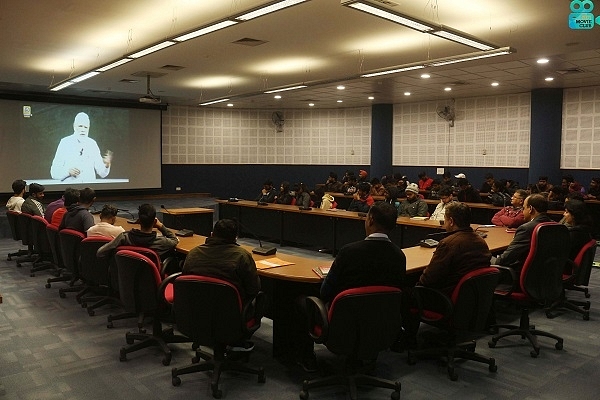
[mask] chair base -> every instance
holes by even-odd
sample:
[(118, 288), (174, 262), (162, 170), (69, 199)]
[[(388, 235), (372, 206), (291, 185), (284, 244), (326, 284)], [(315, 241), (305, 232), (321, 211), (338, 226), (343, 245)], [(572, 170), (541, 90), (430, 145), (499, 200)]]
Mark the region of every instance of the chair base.
[(555, 349), (558, 350), (563, 350), (563, 338), (560, 337), (551, 333), (535, 329), (535, 327), (530, 325), (529, 314), (529, 309), (523, 307), (521, 314), (519, 326), (511, 325), (495, 325), (491, 327), (496, 329), (501, 328), (509, 329), (509, 330), (500, 334), (493, 336), (488, 343), (490, 348), (494, 348), (497, 342), (502, 338), (509, 336), (517, 335), (524, 339), (526, 337), (534, 349), (530, 353), (531, 357), (535, 358), (539, 355), (540, 349), (537, 338), (539, 336), (548, 337), (556, 340)]
[[(266, 381), (265, 373), (263, 368), (251, 368), (236, 360), (230, 360), (225, 357), (225, 345), (215, 345), (214, 351), (214, 355), (201, 351), (197, 350), (196, 355), (192, 360), (193, 364), (182, 368), (173, 368), (171, 373), (173, 386), (178, 386), (182, 383), (179, 375), (205, 371), (213, 371), (211, 381), (211, 390), (214, 398), (221, 398), (222, 392), (218, 387), (221, 373), (225, 371), (234, 371), (247, 373), (257, 375), (258, 384)], [(200, 359), (206, 360), (203, 362), (199, 363)]]
[(173, 334), (173, 328), (168, 328), (163, 330), (160, 321), (153, 321), (153, 331), (151, 334), (139, 332), (128, 332), (126, 335), (126, 341), (129, 346), (124, 347), (120, 349), (120, 361), (127, 361), (127, 354), (138, 350), (152, 346), (160, 347), (164, 354), (162, 361), (162, 364), (166, 366), (170, 364), (171, 360), (171, 351), (167, 344), (168, 343), (181, 343), (190, 342), (191, 340), (184, 336)]
[(475, 352), (476, 345), (476, 341), (470, 341), (468, 342), (462, 343), (449, 347), (440, 347), (417, 350), (408, 350), (408, 363), (412, 365), (416, 363), (416, 358), (443, 358), (446, 360), (448, 376), (452, 381), (456, 381), (459, 377), (455, 371), (455, 359), (462, 359), (474, 361), (487, 364), (489, 372), (497, 372), (497, 366), (494, 358), (489, 358)]
[(21, 257), (27, 255), (28, 255), (29, 251), (26, 249), (20, 249), (15, 252), (7, 254), (7, 261), (12, 261), (12, 257)]
[(546, 310), (546, 314), (547, 318), (553, 319), (560, 314), (554, 313), (559, 309), (565, 309), (576, 312), (582, 314), (583, 320), (589, 320), (589, 310), (591, 305), (590, 301), (583, 301), (569, 300), (564, 295), (550, 307)]
[(349, 375), (337, 375), (311, 380), (304, 380), (302, 390), (298, 396), (303, 400), (307, 400), (309, 397), (309, 390), (321, 387), (332, 386), (345, 386), (348, 388), (350, 399), (354, 400), (357, 399), (357, 386), (369, 386), (390, 389), (394, 389), (390, 397), (394, 400), (400, 399), (401, 384), (398, 382), (359, 373)]

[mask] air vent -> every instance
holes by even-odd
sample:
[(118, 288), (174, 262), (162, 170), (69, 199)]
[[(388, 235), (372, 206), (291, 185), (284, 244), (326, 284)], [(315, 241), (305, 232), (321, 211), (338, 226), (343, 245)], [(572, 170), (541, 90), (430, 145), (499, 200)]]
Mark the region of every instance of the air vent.
[(126, 83), (130, 83), (131, 84), (139, 82), (139, 80), (131, 79), (122, 79), (118, 82)]
[(167, 75), (167, 73), (154, 72), (148, 71), (139, 71), (132, 74), (130, 75), (134, 76), (147, 78), (148, 76), (152, 78), (158, 78)]
[(231, 43), (236, 44), (243, 45), (253, 47), (261, 45), (268, 42), (265, 41), (251, 38), (243, 38), (233, 42)]
[(463, 81), (452, 81), (454, 82), (450, 82), (446, 83), (446, 85), (451, 86), (461, 86), (470, 85), (470, 83)]
[(161, 67), (160, 68), (160, 69), (174, 71), (178, 71), (185, 68), (186, 67), (175, 65), (170, 65), (168, 64)]
[(383, 5), (393, 7), (397, 6), (399, 4), (388, 0), (373, 0), (376, 2)]
[(556, 71), (557, 73), (562, 75), (582, 73), (585, 72), (583, 69), (576, 67), (572, 68), (571, 68), (559, 70)]

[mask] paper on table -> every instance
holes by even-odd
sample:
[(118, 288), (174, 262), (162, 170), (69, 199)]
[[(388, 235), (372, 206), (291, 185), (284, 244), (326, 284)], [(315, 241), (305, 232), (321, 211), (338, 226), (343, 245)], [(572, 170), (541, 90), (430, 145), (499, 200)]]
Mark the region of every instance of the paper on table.
[(283, 266), (295, 264), (293, 262), (285, 261), (275, 257), (272, 258), (266, 259), (256, 262), (256, 265), (257, 269), (266, 269), (270, 268)]

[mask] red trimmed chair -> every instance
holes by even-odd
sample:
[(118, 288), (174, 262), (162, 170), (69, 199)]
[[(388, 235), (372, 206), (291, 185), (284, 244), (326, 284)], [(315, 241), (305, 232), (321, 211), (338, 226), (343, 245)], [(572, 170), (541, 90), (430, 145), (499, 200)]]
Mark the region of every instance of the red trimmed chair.
[[(127, 346), (120, 349), (120, 361), (126, 361), (127, 354), (150, 346), (159, 346), (164, 354), (162, 361), (163, 365), (169, 365), (171, 360), (171, 351), (166, 343), (182, 343), (191, 341), (186, 337), (174, 334), (172, 328), (162, 329), (161, 318), (167, 315), (167, 307), (166, 302), (172, 302), (172, 286), (165, 287), (161, 292), (159, 289), (163, 280), (160, 274), (159, 267), (155, 261), (140, 253), (130, 250), (118, 250), (114, 258), (117, 271), (120, 298), (127, 313), (135, 313), (138, 317), (138, 332), (127, 332), (126, 337)], [(146, 333), (143, 327), (145, 317), (150, 317), (152, 321), (152, 333)]]
[(582, 247), (574, 260), (568, 260), (563, 275), (563, 291), (560, 299), (551, 306), (546, 312), (547, 318), (553, 318), (558, 315), (553, 313), (556, 309), (564, 308), (582, 314), (583, 320), (589, 320), (589, 310), (591, 305), (590, 301), (579, 301), (566, 298), (565, 290), (570, 290), (583, 292), (586, 298), (590, 297), (588, 286), (597, 245), (596, 240), (592, 239)]
[(409, 349), (408, 356), (409, 364), (415, 364), (416, 358), (427, 357), (441, 357), (447, 359), (447, 371), (451, 380), (455, 381), (458, 377), (455, 371), (455, 358), (475, 361), (488, 364), (490, 372), (496, 372), (497, 368), (494, 358), (485, 357), (475, 352), (476, 343), (474, 339), (460, 344), (457, 339), (464, 333), (470, 334), (483, 331), (493, 302), (494, 290), (498, 284), (500, 273), (497, 268), (490, 267), (477, 269), (463, 276), (449, 297), (440, 291), (435, 289), (420, 286), (416, 286), (413, 290), (413, 295), (416, 301), (420, 321), (446, 332), (443, 338), (445, 343), (441, 347), (430, 348), (414, 351)]
[(356, 399), (358, 385), (364, 385), (392, 389), (392, 399), (400, 399), (401, 383), (365, 374), (366, 369), (373, 366), (355, 367), (363, 361), (376, 359), (379, 352), (389, 348), (396, 340), (402, 329), (402, 316), (401, 312), (402, 300), (402, 292), (399, 288), (384, 286), (366, 286), (346, 290), (336, 295), (328, 310), (318, 297), (307, 297), (306, 301), (309, 323), (309, 334), (316, 343), (324, 344), (334, 354), (346, 357), (346, 368), (342, 374), (304, 381), (300, 397), (304, 400), (308, 399), (310, 389), (328, 386), (344, 385), (348, 388), (351, 399)]
[[(95, 315), (95, 309), (104, 305), (121, 305), (118, 297), (114, 294), (115, 290), (112, 286), (109, 273), (111, 257), (96, 257), (97, 250), (105, 244), (113, 240), (109, 237), (95, 236), (85, 238), (81, 241), (80, 248), (80, 255), (81, 259), (80, 268), (80, 274), (85, 284), (84, 290), (78, 294), (80, 297), (82, 307), (87, 309), (88, 314), (91, 316)], [(88, 292), (92, 292), (93, 296), (86, 296)], [(88, 305), (88, 303), (92, 301), (95, 303)]]
[[(13, 240), (20, 242), (21, 240), (18, 227), (18, 218), (19, 212), (11, 210), (8, 210), (6, 213), (8, 222), (10, 227)], [(12, 257), (19, 257), (24, 256), (28, 254), (28, 249), (19, 249), (18, 251), (7, 254), (7, 260), (10, 261), (12, 260)]]
[(568, 257), (570, 238), (568, 230), (565, 225), (553, 222), (539, 223), (534, 229), (531, 239), (530, 250), (518, 277), (513, 268), (498, 266), (494, 266), (512, 276), (512, 285), (498, 287), (495, 292), (496, 298), (510, 301), (515, 303), (521, 307), (520, 326), (510, 325), (496, 325), (491, 328), (505, 328), (509, 330), (492, 337), (488, 345), (493, 348), (499, 340), (507, 336), (516, 335), (527, 339), (534, 348), (529, 354), (534, 358), (538, 356), (540, 350), (537, 337), (542, 336), (556, 340), (555, 349), (559, 350), (563, 349), (563, 338), (548, 332), (539, 330), (530, 324), (529, 309), (537, 307), (548, 307), (561, 297), (562, 289), (562, 273)]
[(24, 246), (27, 246), (27, 254), (22, 257), (19, 257), (16, 261), (17, 267), (22, 267), (22, 263), (27, 262), (34, 262), (37, 257), (33, 244), (33, 234), (31, 220), (32, 222), (32, 215), (25, 213), (18, 213), (17, 218), (17, 222), (18, 230), (21, 241)]
[[(59, 247), (65, 270), (63, 274), (70, 278), (69, 280), (68, 287), (59, 289), (59, 295), (61, 298), (65, 298), (67, 292), (79, 292), (84, 288), (83, 284), (76, 284), (80, 279), (80, 243), (85, 237), (84, 233), (71, 229), (63, 229), (59, 231)], [(76, 297), (79, 303), (80, 297)]]
[[(233, 284), (220, 279), (203, 276), (173, 274), (165, 282), (173, 282), (174, 292), (174, 299), (173, 308), (178, 330), (192, 339), (196, 353), (190, 366), (172, 369), (172, 384), (178, 387), (181, 383), (180, 375), (204, 371), (212, 371), (211, 390), (214, 398), (222, 397), (222, 391), (218, 388), (221, 373), (228, 370), (248, 373), (258, 375), (258, 383), (264, 383), (266, 379), (263, 368), (254, 369), (226, 356), (227, 345), (236, 343), (248, 339), (261, 325), (264, 297), (261, 291), (254, 301), (244, 305), (237, 289)], [(197, 349), (199, 345), (213, 347), (213, 355)], [(199, 363), (200, 358), (205, 361)]]
[(48, 239), (52, 255), (53, 263), (57, 266), (57, 270), (56, 277), (52, 278), (48, 278), (45, 287), (50, 288), (52, 283), (59, 282), (66, 282), (70, 280), (70, 276), (66, 273), (60, 249), (59, 230), (57, 226), (50, 224), (46, 225), (46, 232)]
[(37, 255), (37, 257), (32, 266), (30, 272), (30, 276), (34, 277), (36, 272), (53, 268), (58, 270), (58, 267), (52, 261), (52, 252), (49, 240), (47, 234), (47, 228), (48, 222), (42, 217), (35, 215), (31, 217), (31, 224), (32, 242)]

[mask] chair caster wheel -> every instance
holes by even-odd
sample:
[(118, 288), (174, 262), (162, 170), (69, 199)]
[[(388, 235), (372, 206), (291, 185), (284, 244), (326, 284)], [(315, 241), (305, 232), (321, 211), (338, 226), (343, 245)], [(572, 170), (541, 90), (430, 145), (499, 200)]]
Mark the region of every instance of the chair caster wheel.
[(59, 292), (59, 297), (62, 298), (66, 298), (66, 293), (62, 292)]
[(583, 307), (584, 310), (589, 310), (591, 305), (591, 304), (588, 300)]
[(51, 283), (46, 283), (45, 286), (47, 288), (51, 288)]
[(193, 343), (192, 346), (192, 350), (195, 351), (201, 346), (197, 343)]
[(585, 298), (590, 298), (591, 297), (590, 293), (585, 293), (584, 297), (585, 295)]
[(498, 369), (496, 364), (492, 364), (488, 366), (490, 367), (488, 368), (490, 372), (497, 372), (497, 368)]
[(82, 309), (83, 308), (87, 308), (87, 303), (83, 302), (81, 304)]
[(530, 356), (533, 358), (537, 358), (539, 354), (539, 348), (536, 352), (535, 348), (534, 350), (530, 351)]
[(172, 385), (177, 387), (181, 385), (181, 379), (178, 377), (173, 377), (172, 380)]
[(395, 390), (397, 391), (392, 392), (391, 397), (392, 400), (399, 400), (400, 398), (400, 391), (399, 391), (400, 389)]
[(260, 368), (259, 371), (257, 382), (260, 383), (265, 383), (266, 381), (266, 376), (263, 368)]
[(458, 380), (458, 376), (454, 369), (455, 368), (448, 368), (448, 374), (451, 381), (456, 381)]
[(134, 343), (134, 339), (130, 338), (131, 337), (126, 336), (126, 342), (128, 345), (132, 345)]
[(585, 313), (584, 315), (583, 313), (583, 320), (588, 321), (589, 319), (589, 313)]
[(199, 356), (195, 356), (193, 357), (192, 357), (191, 361), (194, 365), (195, 364), (199, 363), (200, 359), (200, 357)]
[(35, 277), (35, 273), (30, 273), (30, 277)]
[(119, 361), (123, 362), (127, 360), (126, 354), (124, 350), (125, 349), (121, 349), (119, 357)]
[(220, 399), (222, 396), (222, 390), (218, 389), (218, 385), (216, 383), (212, 383), (214, 384), (211, 384), (211, 389), (213, 397), (213, 398)]
[(162, 358), (162, 363), (164, 366), (168, 366), (170, 364), (171, 360), (172, 357), (170, 353), (168, 355), (167, 353), (163, 359)]
[(114, 328), (114, 324), (112, 322), (108, 322), (107, 324), (107, 328), (110, 329)]
[(562, 350), (563, 348), (563, 342), (561, 341), (562, 342), (557, 342), (555, 345), (555, 349), (558, 350)]
[(302, 390), (299, 395), (300, 399), (304, 400), (308, 400), (309, 398), (309, 393), (306, 391)]
[(87, 311), (89, 316), (93, 316), (95, 315), (95, 311), (92, 309), (88, 308)]
[(488, 343), (489, 348), (495, 348), (496, 346), (496, 341), (492, 340), (491, 339)]
[(21, 269), (22, 265), (21, 263), (17, 263), (16, 265), (19, 269), (20, 267)]

